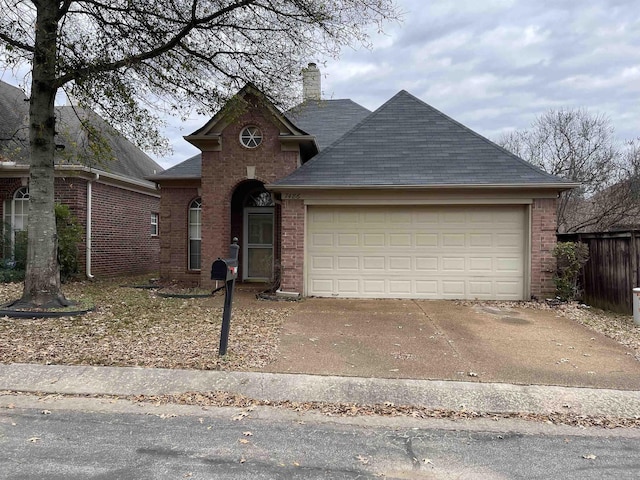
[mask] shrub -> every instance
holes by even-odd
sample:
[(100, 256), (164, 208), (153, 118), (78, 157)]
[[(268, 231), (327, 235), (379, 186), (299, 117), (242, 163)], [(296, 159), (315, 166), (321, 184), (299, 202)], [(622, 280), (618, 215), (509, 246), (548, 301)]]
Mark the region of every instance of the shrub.
[(27, 249), (27, 236), (26, 231), (18, 231), (12, 232), (10, 224), (5, 222), (0, 232), (0, 238), (2, 258), (0, 262), (0, 283), (6, 283), (23, 281), (25, 272)]
[(563, 242), (558, 242), (553, 251), (553, 255), (556, 259), (557, 265), (556, 275), (554, 277), (554, 282), (556, 286), (556, 296), (563, 301), (568, 301), (575, 300), (579, 297), (580, 293), (578, 285), (578, 276), (581, 269), (588, 260), (588, 247), (585, 243)]
[[(58, 240), (58, 260), (60, 267), (61, 280), (65, 281), (77, 274), (79, 269), (78, 262), (78, 244), (82, 241), (83, 230), (67, 205), (55, 204), (56, 225)], [(5, 223), (0, 240), (4, 257), (0, 266), (0, 283), (20, 281), (24, 280), (24, 271), (26, 266), (27, 250), (27, 230), (15, 231), (15, 241), (13, 245), (11, 236), (7, 233), (12, 231), (9, 224)]]
[(55, 206), (56, 225), (58, 238), (58, 258), (60, 269), (61, 280), (65, 281), (72, 277), (78, 273), (78, 245), (82, 239), (83, 230), (67, 205), (57, 204)]

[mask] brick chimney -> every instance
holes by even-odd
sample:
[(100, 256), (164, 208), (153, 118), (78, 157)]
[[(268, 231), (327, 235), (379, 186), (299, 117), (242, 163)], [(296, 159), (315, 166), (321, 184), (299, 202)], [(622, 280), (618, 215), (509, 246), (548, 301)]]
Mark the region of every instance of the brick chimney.
[(309, 63), (307, 68), (303, 69), (302, 76), (303, 74), (303, 101), (312, 100), (321, 100), (321, 78), (320, 71), (315, 63)]

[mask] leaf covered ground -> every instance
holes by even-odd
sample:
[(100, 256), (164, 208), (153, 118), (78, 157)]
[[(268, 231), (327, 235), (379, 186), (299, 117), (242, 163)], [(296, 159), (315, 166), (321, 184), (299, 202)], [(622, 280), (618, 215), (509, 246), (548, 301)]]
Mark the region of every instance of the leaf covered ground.
[[(284, 320), (291, 312), (286, 302), (272, 302), (255, 299), (256, 288), (239, 286), (236, 290), (227, 356), (220, 358), (218, 352), (224, 297), (224, 290), (209, 298), (167, 298), (160, 296), (155, 289), (132, 288), (147, 281), (139, 279), (115, 279), (104, 281), (70, 283), (64, 286), (65, 295), (72, 300), (95, 303), (96, 310), (81, 316), (44, 319), (26, 319), (0, 318), (0, 362), (82, 365), (131, 366), (166, 368), (242, 370), (259, 369), (273, 359), (277, 352), (279, 333)], [(21, 297), (22, 284), (0, 284), (0, 304)]]
[[(71, 283), (64, 286), (66, 297), (85, 304), (95, 303), (96, 310), (83, 316), (48, 319), (13, 319), (0, 316), (0, 363), (28, 363), (200, 369), (243, 370), (258, 370), (277, 357), (279, 337), (284, 321), (292, 312), (291, 303), (255, 299), (260, 287), (240, 285), (236, 289), (227, 356), (220, 358), (218, 352), (224, 295), (223, 290), (208, 298), (166, 298), (167, 293), (186, 293), (173, 288), (155, 289), (133, 288), (148, 283), (148, 278), (120, 278), (111, 280)], [(553, 310), (606, 335), (634, 350), (636, 359), (640, 360), (640, 327), (634, 324), (631, 316), (609, 313), (574, 303), (551, 306), (543, 302), (457, 302), (472, 305), (482, 304)], [(0, 304), (20, 298), (23, 284), (0, 284)], [(197, 290), (198, 296), (205, 292)]]
[(542, 310), (552, 310), (557, 314), (568, 318), (608, 337), (633, 350), (635, 358), (640, 362), (640, 325), (635, 324), (632, 316), (618, 313), (605, 311), (576, 302), (552, 304), (542, 301), (523, 301), (515, 302), (493, 301), (456, 301), (456, 303), (464, 305), (483, 305), (504, 308), (524, 308)]

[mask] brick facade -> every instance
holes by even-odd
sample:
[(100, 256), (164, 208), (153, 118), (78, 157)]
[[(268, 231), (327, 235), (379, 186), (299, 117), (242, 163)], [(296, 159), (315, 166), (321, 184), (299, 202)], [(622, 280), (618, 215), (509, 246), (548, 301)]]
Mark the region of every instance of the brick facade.
[[(299, 166), (299, 151), (283, 147), (280, 137), (281, 132), (273, 118), (272, 113), (265, 109), (255, 97), (249, 95), (244, 98), (248, 107), (235, 117), (232, 122), (221, 131), (220, 148), (205, 149), (202, 153), (201, 180), (172, 180), (160, 181), (162, 190), (160, 228), (161, 245), (160, 260), (160, 275), (162, 282), (177, 282), (189, 285), (211, 286), (210, 266), (217, 257), (227, 257), (232, 237), (238, 237), (241, 247), (245, 242), (242, 217), (242, 198), (234, 198), (234, 192), (243, 195), (245, 191), (268, 184), (290, 173)], [(201, 271), (188, 271), (188, 211), (190, 203), (197, 198), (202, 198)], [(256, 148), (246, 148), (239, 142), (240, 132), (247, 126), (257, 126), (262, 132), (262, 143)], [(274, 262), (278, 267), (280, 252), (280, 206), (274, 208)], [(240, 277), (244, 265), (241, 248), (240, 253)]]
[(189, 271), (188, 266), (188, 213), (191, 202), (200, 196), (199, 189), (199, 181), (191, 184), (163, 185), (160, 206), (160, 277), (162, 281), (170, 283), (175, 282), (194, 286), (200, 283), (200, 271)]
[[(91, 272), (95, 277), (105, 277), (154, 273), (158, 272), (160, 251), (159, 237), (151, 235), (150, 224), (151, 212), (160, 212), (160, 198), (151, 195), (95, 181), (92, 185), (92, 239)], [(85, 274), (86, 258), (87, 179), (80, 176), (71, 175), (64, 177), (55, 177), (55, 201), (69, 206), (83, 229), (82, 241), (78, 246), (78, 262), (81, 275)], [(16, 190), (21, 187), (24, 180), (17, 178), (2, 178), (0, 182), (0, 206), (4, 220), (4, 201), (11, 198)]]
[(554, 295), (555, 289), (553, 278), (555, 271), (555, 260), (552, 254), (553, 249), (556, 243), (557, 215), (557, 198), (545, 198), (543, 199), (534, 199), (531, 212), (531, 295), (536, 298), (545, 298)]
[[(209, 267), (216, 258), (227, 256), (231, 239), (236, 235), (243, 245), (242, 231), (231, 231), (232, 201), (234, 191), (248, 181), (258, 181), (266, 185), (290, 173), (299, 166), (299, 155), (297, 151), (288, 151), (283, 148), (280, 138), (280, 131), (265, 110), (253, 105), (222, 131), (221, 151), (206, 151), (202, 153), (202, 255), (201, 285), (211, 285)], [(239, 141), (240, 131), (249, 124), (259, 127), (263, 135), (262, 143), (256, 148), (250, 149), (241, 145)], [(255, 167), (255, 174), (253, 179), (247, 177), (247, 167)], [(252, 104), (252, 97), (246, 99)], [(275, 242), (279, 241), (276, 235)], [(275, 252), (279, 251), (276, 245)]]
[(281, 276), (282, 274), (281, 290), (287, 292), (303, 293), (304, 283), (304, 255), (305, 221), (306, 210), (303, 200), (283, 200), (281, 212), (282, 218), (282, 231), (281, 235), (282, 243)]
[(158, 272), (160, 247), (159, 236), (151, 236), (151, 213), (159, 213), (159, 198), (101, 183), (94, 181), (93, 188), (92, 217), (92, 274), (98, 276), (137, 275)]

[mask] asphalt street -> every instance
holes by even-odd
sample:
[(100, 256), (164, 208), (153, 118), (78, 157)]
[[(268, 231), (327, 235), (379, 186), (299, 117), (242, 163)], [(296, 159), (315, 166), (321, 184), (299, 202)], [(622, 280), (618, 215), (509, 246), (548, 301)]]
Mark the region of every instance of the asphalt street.
[(432, 420), (392, 417), (369, 417), (343, 418), (264, 407), (252, 409), (190, 407), (186, 406), (138, 404), (123, 400), (21, 395), (5, 395), (0, 413), (0, 478), (5, 479), (219, 479), (540, 479), (635, 479), (640, 468), (640, 432), (636, 429), (575, 428), (512, 420)]

